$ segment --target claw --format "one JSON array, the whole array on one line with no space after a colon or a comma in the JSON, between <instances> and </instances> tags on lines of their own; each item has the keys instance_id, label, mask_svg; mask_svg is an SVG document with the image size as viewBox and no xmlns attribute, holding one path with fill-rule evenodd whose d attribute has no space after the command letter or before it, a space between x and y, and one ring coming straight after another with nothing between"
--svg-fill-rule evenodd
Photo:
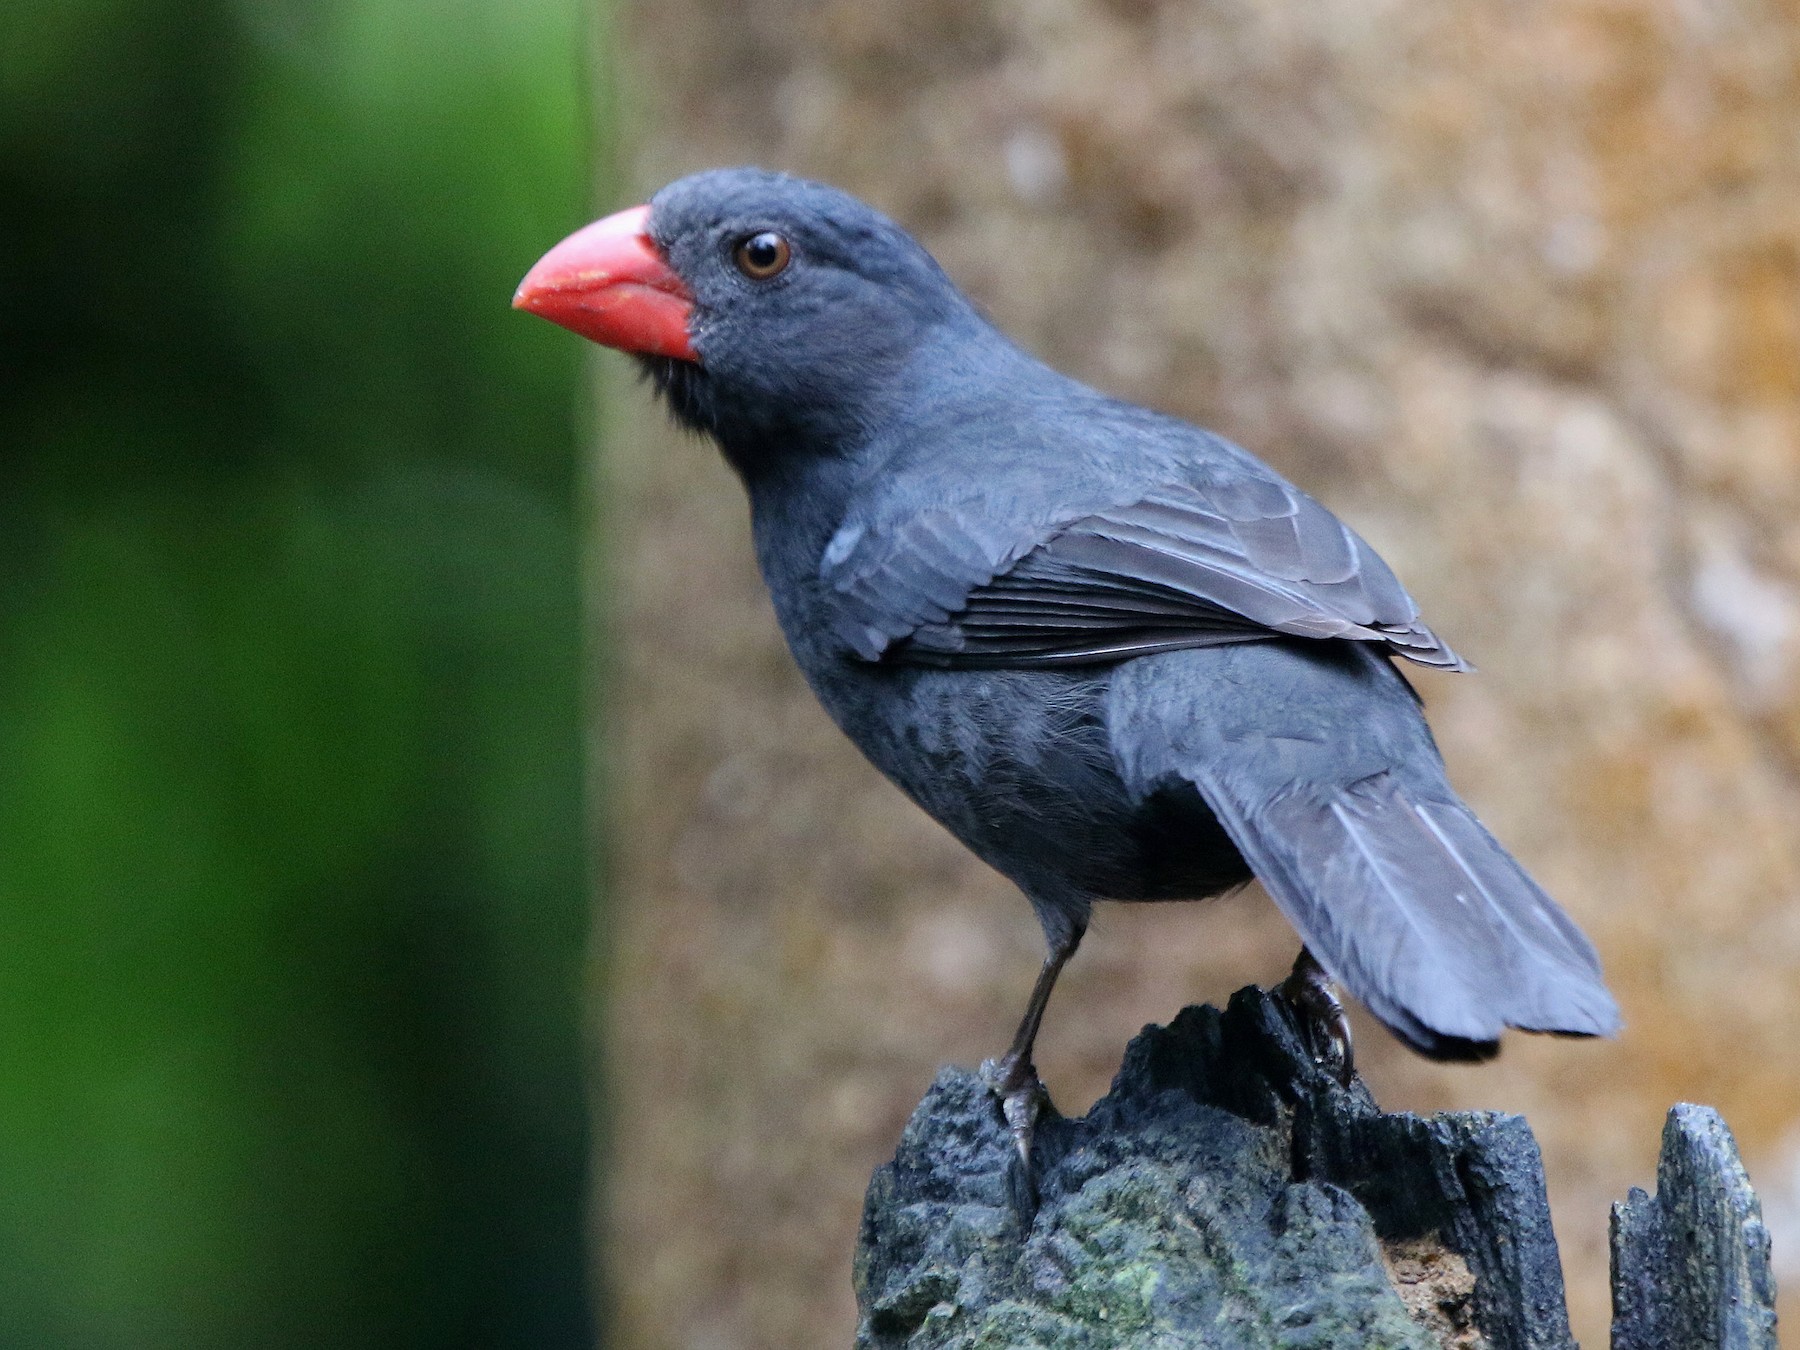
<instances>
[{"instance_id":1,"label":"claw","mask_svg":"<svg viewBox=\"0 0 1800 1350\"><path fill-rule=\"evenodd\" d=\"M1048 1094L1029 1059L1010 1053L1002 1058L985 1060L979 1069L983 1081L996 1097L1016 1150L1016 1161L1008 1168L1007 1183L1014 1207L1022 1223L1029 1227L1038 1209L1039 1197L1031 1156L1036 1127L1045 1114L1055 1111Z\"/></svg>"},{"instance_id":2,"label":"claw","mask_svg":"<svg viewBox=\"0 0 1800 1350\"><path fill-rule=\"evenodd\" d=\"M1342 1004L1332 989L1330 977L1309 950L1303 948L1289 975L1278 991L1300 1015L1303 1030L1316 1064L1332 1070L1342 1086L1349 1087L1355 1075L1352 1031ZM1321 1047L1322 1040L1328 1048Z\"/></svg>"},{"instance_id":3,"label":"claw","mask_svg":"<svg viewBox=\"0 0 1800 1350\"><path fill-rule=\"evenodd\" d=\"M1021 1164L1029 1175L1031 1165L1030 1154L1036 1126L1047 1110L1053 1109L1047 1092L1030 1061L1009 1055L984 1061L980 1070L982 1079L997 1097Z\"/></svg>"}]
</instances>

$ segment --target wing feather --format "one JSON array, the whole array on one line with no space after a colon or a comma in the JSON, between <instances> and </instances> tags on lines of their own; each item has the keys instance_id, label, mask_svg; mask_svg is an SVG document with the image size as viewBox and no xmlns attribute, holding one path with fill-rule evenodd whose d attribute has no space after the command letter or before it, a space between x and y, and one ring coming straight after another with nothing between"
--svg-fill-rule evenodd
<instances>
[{"instance_id":1,"label":"wing feather","mask_svg":"<svg viewBox=\"0 0 1800 1350\"><path fill-rule=\"evenodd\" d=\"M1461 670L1466 665L1421 622L1417 606L1375 551L1315 500L1275 476L1238 472L1208 483L1165 485L1128 504L1006 534L976 510L944 507L916 513L884 531L848 524L828 546L820 573L839 603L838 634L862 658L947 666L1076 664L1112 661L1147 652L1289 636L1375 642L1418 664Z\"/></svg>"}]
</instances>

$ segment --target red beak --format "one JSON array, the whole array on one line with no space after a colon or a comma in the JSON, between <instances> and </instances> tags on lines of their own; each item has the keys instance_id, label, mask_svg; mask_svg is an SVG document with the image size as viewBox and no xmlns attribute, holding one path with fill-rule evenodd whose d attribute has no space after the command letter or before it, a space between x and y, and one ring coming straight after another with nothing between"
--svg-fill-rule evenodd
<instances>
[{"instance_id":1,"label":"red beak","mask_svg":"<svg viewBox=\"0 0 1800 1350\"><path fill-rule=\"evenodd\" d=\"M646 228L650 210L647 204L619 212L578 230L546 253L525 276L512 300L514 308L530 311L597 343L624 351L698 361L687 330L693 297L664 259Z\"/></svg>"}]
</instances>

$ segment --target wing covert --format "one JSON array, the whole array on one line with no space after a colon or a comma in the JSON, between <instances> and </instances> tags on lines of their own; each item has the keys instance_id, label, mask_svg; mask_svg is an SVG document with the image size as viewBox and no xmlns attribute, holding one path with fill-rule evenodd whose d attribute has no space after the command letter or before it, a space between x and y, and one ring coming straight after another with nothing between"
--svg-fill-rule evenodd
<instances>
[{"instance_id":1,"label":"wing covert","mask_svg":"<svg viewBox=\"0 0 1800 1350\"><path fill-rule=\"evenodd\" d=\"M1205 485L1163 485L1131 503L1007 533L974 508L941 507L911 516L885 532L847 525L826 551L821 577L834 593L838 635L861 658L948 667L1012 667L1102 663L1148 652L1291 636L1377 642L1412 661L1439 668L1466 669L1465 664L1421 622L1416 604L1370 546L1312 498L1278 478L1239 474Z\"/></svg>"}]
</instances>

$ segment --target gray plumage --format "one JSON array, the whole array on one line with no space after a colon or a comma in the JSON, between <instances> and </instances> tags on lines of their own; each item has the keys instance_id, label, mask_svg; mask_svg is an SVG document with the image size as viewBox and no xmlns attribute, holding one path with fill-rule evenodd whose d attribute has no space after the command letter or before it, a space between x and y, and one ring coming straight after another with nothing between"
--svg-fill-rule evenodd
<instances>
[{"instance_id":1,"label":"gray plumage","mask_svg":"<svg viewBox=\"0 0 1800 1350\"><path fill-rule=\"evenodd\" d=\"M1376 552L1325 508L1237 446L1183 422L1113 400L1049 370L992 329L915 243L868 207L828 188L747 169L686 178L652 201L651 232L693 295L694 362L651 357L646 364L680 418L716 438L749 489L758 557L790 648L828 712L881 771L1029 896L1054 947L1080 934L1095 900L1165 900L1211 896L1257 875L1325 969L1411 1046L1441 1058L1489 1055L1504 1028L1606 1035L1618 1024L1592 945L1487 832L1450 787L1415 696L1389 658L1465 670ZM732 247L759 231L778 231L793 247L782 276L759 284L732 268Z\"/></svg>"}]
</instances>

